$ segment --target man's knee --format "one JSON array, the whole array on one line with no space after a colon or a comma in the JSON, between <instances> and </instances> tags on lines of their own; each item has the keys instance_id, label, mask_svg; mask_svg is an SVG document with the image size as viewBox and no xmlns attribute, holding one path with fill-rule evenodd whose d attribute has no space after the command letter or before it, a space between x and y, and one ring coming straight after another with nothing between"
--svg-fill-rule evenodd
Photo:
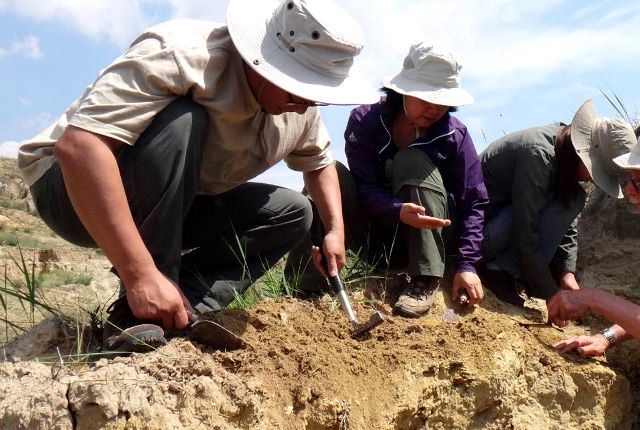
<instances>
[{"instance_id":1,"label":"man's knee","mask_svg":"<svg viewBox=\"0 0 640 430\"><path fill-rule=\"evenodd\" d=\"M192 138L201 139L205 132L208 121L208 115L206 109L201 105L195 102L189 97L180 97L172 102L164 109L155 116L152 128L158 123L159 128L167 128L170 133L174 134L176 138L169 140L179 144L185 138Z\"/></svg>"},{"instance_id":2,"label":"man's knee","mask_svg":"<svg viewBox=\"0 0 640 430\"><path fill-rule=\"evenodd\" d=\"M284 215L285 222L290 223L293 231L297 234L304 235L310 230L313 219L313 212L312 205L309 199L300 193L295 191L284 188L280 188L278 191L278 197L283 202L285 202L283 212L281 215Z\"/></svg>"}]
</instances>

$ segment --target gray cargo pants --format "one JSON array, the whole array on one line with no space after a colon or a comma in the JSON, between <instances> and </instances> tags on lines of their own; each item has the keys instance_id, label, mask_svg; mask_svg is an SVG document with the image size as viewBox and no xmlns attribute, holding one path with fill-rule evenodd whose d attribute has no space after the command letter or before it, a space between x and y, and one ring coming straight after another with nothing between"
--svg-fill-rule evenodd
<instances>
[{"instance_id":1,"label":"gray cargo pants","mask_svg":"<svg viewBox=\"0 0 640 430\"><path fill-rule=\"evenodd\" d=\"M401 223L391 224L366 216L359 204L356 183L350 171L338 161L336 165L339 176L345 232L346 248L357 253L370 263L379 266L387 266L400 267L409 274L442 277L445 269L445 241L442 228L434 229L417 229ZM386 170L387 177L391 183L394 196L404 202L411 202L425 207L427 215L442 218L449 218L448 197L440 173L427 154L417 148L408 148L398 152ZM311 237L306 237L304 241L291 250L287 259L286 273L295 284L298 280L302 291L315 291L326 284L310 261ZM315 215L311 232L321 231L319 218Z\"/></svg>"},{"instance_id":2,"label":"gray cargo pants","mask_svg":"<svg viewBox=\"0 0 640 430\"><path fill-rule=\"evenodd\" d=\"M201 311L218 310L226 306L300 241L311 225L312 211L309 201L298 192L270 184L246 183L223 194L212 196L196 194L201 160L201 150L206 134L207 114L203 107L186 97L177 99L160 112L134 145L123 147L116 156L132 215L144 242L159 270L178 284L195 308ZM39 214L54 232L70 242L84 247L97 247L72 208L58 162L30 188Z\"/></svg>"}]
</instances>

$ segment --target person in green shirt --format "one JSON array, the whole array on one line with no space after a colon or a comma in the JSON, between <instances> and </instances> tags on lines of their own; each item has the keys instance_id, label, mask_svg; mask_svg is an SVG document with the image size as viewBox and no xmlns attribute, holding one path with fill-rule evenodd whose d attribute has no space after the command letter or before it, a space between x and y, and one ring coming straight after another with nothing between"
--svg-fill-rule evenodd
<instances>
[{"instance_id":1,"label":"person in green shirt","mask_svg":"<svg viewBox=\"0 0 640 430\"><path fill-rule=\"evenodd\" d=\"M588 100L579 107L570 125L555 123L512 133L494 142L480 154L484 178L490 202L486 217L482 250L483 263L481 269L483 284L501 299L520 306L525 302L518 290L521 286L528 296L550 300L559 290L576 290L580 288L575 276L577 251L577 217L584 206L586 195L579 183L590 181L614 198L623 197L617 176L625 171L613 163L612 159L628 152L636 140L630 125L618 119L599 118L592 101Z\"/></svg>"}]
</instances>

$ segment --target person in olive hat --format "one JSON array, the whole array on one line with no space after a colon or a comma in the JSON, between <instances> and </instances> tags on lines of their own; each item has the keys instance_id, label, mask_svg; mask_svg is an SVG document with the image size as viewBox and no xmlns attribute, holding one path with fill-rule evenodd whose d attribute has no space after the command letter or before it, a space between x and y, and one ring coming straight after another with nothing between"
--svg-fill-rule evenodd
<instances>
[{"instance_id":1,"label":"person in olive hat","mask_svg":"<svg viewBox=\"0 0 640 430\"><path fill-rule=\"evenodd\" d=\"M495 292L498 297L513 304L522 305L524 301L520 289L530 296L549 300L560 290L575 290L580 288L575 276L577 252L577 218L585 203L585 193L579 182L591 182L614 198L624 197L617 178L624 170L614 163L614 158L628 152L636 140L631 126L621 120L598 117L592 101L588 100L581 105L570 124L556 123L512 133L492 143L481 154L482 167L490 201L485 227L482 249L483 263L481 273L485 287Z\"/></svg>"}]
</instances>

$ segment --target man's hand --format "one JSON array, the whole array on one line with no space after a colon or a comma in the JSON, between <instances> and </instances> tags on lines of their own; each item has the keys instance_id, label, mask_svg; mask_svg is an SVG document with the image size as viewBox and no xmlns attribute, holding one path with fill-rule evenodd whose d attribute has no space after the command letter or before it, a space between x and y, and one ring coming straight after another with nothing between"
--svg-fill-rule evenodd
<instances>
[{"instance_id":1,"label":"man's hand","mask_svg":"<svg viewBox=\"0 0 640 430\"><path fill-rule=\"evenodd\" d=\"M324 257L320 255L320 249L316 246L312 247L312 257L315 265L319 272L325 276L337 276L346 263L346 259L344 243L344 235L337 232L328 232L323 239L323 243ZM328 273L321 262L323 257L327 263Z\"/></svg>"},{"instance_id":2,"label":"man's hand","mask_svg":"<svg viewBox=\"0 0 640 430\"><path fill-rule=\"evenodd\" d=\"M400 212L400 220L404 223L412 227L419 229L434 229L451 225L451 221L447 219L441 219L425 215L425 208L413 203L403 203Z\"/></svg>"},{"instance_id":3,"label":"man's hand","mask_svg":"<svg viewBox=\"0 0 640 430\"><path fill-rule=\"evenodd\" d=\"M462 290L466 290L469 298L468 307L470 307L482 301L484 297L484 291L480 280L476 273L472 272L459 272L454 275L451 297L451 300L455 302L458 298Z\"/></svg>"},{"instance_id":4,"label":"man's hand","mask_svg":"<svg viewBox=\"0 0 640 430\"><path fill-rule=\"evenodd\" d=\"M555 349L561 352L565 352L574 351L579 354L585 356L599 356L604 354L606 350L610 345L608 340L601 334L597 334L589 336L574 336L557 343L553 345Z\"/></svg>"},{"instance_id":5,"label":"man's hand","mask_svg":"<svg viewBox=\"0 0 640 430\"><path fill-rule=\"evenodd\" d=\"M572 291L564 290L559 291L553 296L547 300L548 319L560 327L566 325L566 320L575 320L590 312L590 304L592 299L592 295L595 290L591 289L581 290Z\"/></svg>"},{"instance_id":6,"label":"man's hand","mask_svg":"<svg viewBox=\"0 0 640 430\"><path fill-rule=\"evenodd\" d=\"M160 322L163 328L169 330L185 328L188 324L191 315L194 311L187 299L176 284L156 269L139 281L126 284L127 300L134 316L142 320Z\"/></svg>"},{"instance_id":7,"label":"man's hand","mask_svg":"<svg viewBox=\"0 0 640 430\"><path fill-rule=\"evenodd\" d=\"M130 210L115 154L125 144L114 139L71 126L69 126L55 145L54 152L61 166L67 191L76 212L87 230L115 267L127 290L127 298L129 305L135 316L143 320L160 322L165 329L183 328L189 323L187 309L192 310L186 299L176 285L159 272L137 229Z\"/></svg>"}]
</instances>

